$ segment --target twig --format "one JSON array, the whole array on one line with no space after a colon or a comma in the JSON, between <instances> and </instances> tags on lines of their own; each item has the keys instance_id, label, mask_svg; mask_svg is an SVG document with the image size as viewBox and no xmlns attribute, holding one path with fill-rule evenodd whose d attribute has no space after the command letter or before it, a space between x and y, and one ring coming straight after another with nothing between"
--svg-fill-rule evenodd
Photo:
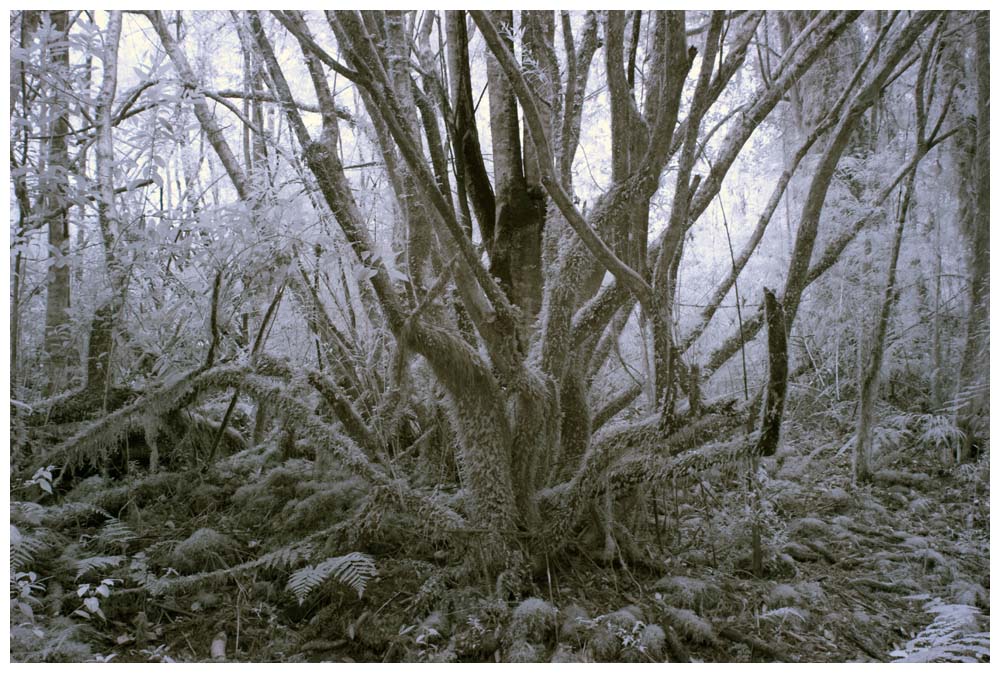
<instances>
[{"instance_id":1,"label":"twig","mask_svg":"<svg viewBox=\"0 0 1000 673\"><path fill-rule=\"evenodd\" d=\"M282 282L266 312L260 326L251 351L252 357L257 355L266 337L267 329L273 318L282 297L286 282ZM214 461L223 437L226 431L241 390L237 386L224 415L203 468L207 468Z\"/></svg>"}]
</instances>

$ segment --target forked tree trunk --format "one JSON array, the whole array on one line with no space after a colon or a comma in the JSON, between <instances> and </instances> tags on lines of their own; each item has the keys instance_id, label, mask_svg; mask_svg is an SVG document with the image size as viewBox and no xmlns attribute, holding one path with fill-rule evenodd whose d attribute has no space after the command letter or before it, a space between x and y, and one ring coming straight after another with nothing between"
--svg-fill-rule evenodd
<instances>
[{"instance_id":1,"label":"forked tree trunk","mask_svg":"<svg viewBox=\"0 0 1000 673\"><path fill-rule=\"evenodd\" d=\"M343 11L325 13L338 45L335 54L313 42L304 16L294 11L272 15L300 42L323 120L319 136L302 119L258 13L249 12L255 46L269 83L324 200L367 273L360 284L373 295L401 360L412 354L425 359L427 378L442 389L455 431L454 458L460 476L464 548L493 577L530 554L560 546L585 524L584 514L602 493L612 503L628 477L643 485L651 479L645 459L672 458L705 442L699 425L690 444L664 437L651 419L594 431L607 417L591 418L591 375L610 351L620 326L606 327L618 311L623 324L635 300L657 321L659 395L674 389L681 368L669 330L677 264L687 230L710 205L743 145L789 90L856 18L855 13L821 12L796 39L797 49L739 115L728 122L726 136L703 181L694 174L707 143L699 125L703 106L715 103L740 65L762 15L750 12L738 19L735 38L723 13L715 13L703 53L694 102L680 105L694 54L688 52L683 13L632 13L630 41L626 15L609 15L605 47L614 44L607 71L613 120L613 185L595 206L578 209L572 198L571 170L589 62L596 45L596 21L588 17L576 45L569 15L560 15L566 58L555 57L555 15L525 12L517 23L510 12L469 12L486 44L494 185L483 159L475 120L480 91L472 91L466 13L447 14L440 47L448 57L440 75L432 53L433 14L416 14ZM426 238L408 240L413 297L403 297L404 282L393 282L373 247L354 189L343 168L329 71L351 81L364 102L408 231ZM671 218L662 248L650 250L646 240L650 199L659 189L667 162L679 152ZM379 439L352 410L355 392L343 387L326 404L363 451L374 455ZM810 259L826 185L821 186L795 262L793 304L814 275ZM614 293L598 286L607 269L621 287L610 308L593 309L594 318L574 321L580 305ZM450 136L459 201L456 208L448 183L435 114L441 114ZM203 100L175 39L160 35L197 107ZM221 158L230 153L211 118L198 116ZM309 304L323 305L307 279L296 291ZM790 320L771 310L773 333L783 336ZM832 177L839 156L826 156L821 179ZM770 413L767 437L776 439L781 414ZM472 214L484 238L482 250L473 246ZM393 405L417 404L404 389L392 399ZM467 334L459 333L458 306L468 312ZM242 169L223 161L238 189ZM447 270L433 268L434 254L453 261ZM538 330L523 329L531 324L544 289ZM680 110L695 109L688 120L678 119ZM786 382L783 370L775 366L775 381ZM642 58L641 81L632 63ZM633 98L641 88L643 113ZM838 128L837 143L852 132Z\"/></svg>"},{"instance_id":2,"label":"forked tree trunk","mask_svg":"<svg viewBox=\"0 0 1000 673\"><path fill-rule=\"evenodd\" d=\"M485 234L491 230L492 238L484 241L490 256L490 271L499 281L513 303L521 307L527 324L532 322L541 305L541 240L545 211L544 195L536 179L529 184L532 169L537 176L537 169L529 168L528 162L535 161L529 140L522 152L521 135L517 102L510 84L494 56L487 55L488 90L494 169L495 197L495 221L489 226L481 227ZM507 9L490 13L509 49L513 52L513 13ZM542 50L540 30L525 32L525 47L531 44L536 52Z\"/></svg>"}]
</instances>

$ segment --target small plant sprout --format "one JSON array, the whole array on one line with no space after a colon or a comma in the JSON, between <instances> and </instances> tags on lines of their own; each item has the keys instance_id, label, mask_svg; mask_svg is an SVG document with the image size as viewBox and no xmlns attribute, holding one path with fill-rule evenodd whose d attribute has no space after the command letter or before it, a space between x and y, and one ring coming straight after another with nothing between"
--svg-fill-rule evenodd
<instances>
[{"instance_id":1,"label":"small plant sprout","mask_svg":"<svg viewBox=\"0 0 1000 673\"><path fill-rule=\"evenodd\" d=\"M35 572L16 572L11 579L11 611L17 610L33 623L35 619L34 612L34 607L40 604L36 594L46 589L39 580Z\"/></svg>"},{"instance_id":2,"label":"small plant sprout","mask_svg":"<svg viewBox=\"0 0 1000 673\"><path fill-rule=\"evenodd\" d=\"M82 618L89 620L96 615L106 622L106 618L101 608L101 598L109 598L113 585L120 580L112 578L106 578L96 585L92 585L89 583L79 585L77 591L77 595L83 599L83 603L81 607L75 610L73 614Z\"/></svg>"},{"instance_id":3,"label":"small plant sprout","mask_svg":"<svg viewBox=\"0 0 1000 673\"><path fill-rule=\"evenodd\" d=\"M31 479L24 481L23 485L26 489L32 486L38 486L41 490L50 495L53 495L53 473L56 468L53 464L36 470Z\"/></svg>"}]
</instances>

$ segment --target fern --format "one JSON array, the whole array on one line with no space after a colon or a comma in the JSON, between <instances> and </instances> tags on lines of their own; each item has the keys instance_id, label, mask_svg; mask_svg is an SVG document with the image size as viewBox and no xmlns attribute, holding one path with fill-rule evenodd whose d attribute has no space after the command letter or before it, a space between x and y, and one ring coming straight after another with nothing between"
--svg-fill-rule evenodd
<instances>
[{"instance_id":1,"label":"fern","mask_svg":"<svg viewBox=\"0 0 1000 673\"><path fill-rule=\"evenodd\" d=\"M373 559L368 555L357 552L353 552L339 557L332 557L315 566L308 566L292 574L288 583L288 589L295 594L301 604L312 591L332 576L337 580L358 592L359 597L362 596L369 580L378 574Z\"/></svg>"},{"instance_id":2,"label":"fern","mask_svg":"<svg viewBox=\"0 0 1000 673\"><path fill-rule=\"evenodd\" d=\"M42 520L46 512L46 508L38 503L30 502L17 502L15 501L10 503L10 517L12 522L20 522L27 523L34 526L38 526L42 524Z\"/></svg>"},{"instance_id":3,"label":"fern","mask_svg":"<svg viewBox=\"0 0 1000 673\"><path fill-rule=\"evenodd\" d=\"M904 442L909 434L906 428L891 424L876 426L873 430L873 445L878 453L879 452L900 447Z\"/></svg>"},{"instance_id":4,"label":"fern","mask_svg":"<svg viewBox=\"0 0 1000 673\"><path fill-rule=\"evenodd\" d=\"M43 524L55 528L63 528L78 524L83 520L89 519L94 513L109 519L113 517L106 509L89 502L66 502L56 507L48 507L44 516Z\"/></svg>"},{"instance_id":5,"label":"fern","mask_svg":"<svg viewBox=\"0 0 1000 673\"><path fill-rule=\"evenodd\" d=\"M76 562L75 565L77 572L75 579L78 580L89 572L96 570L103 570L120 565L124 561L126 557L122 555L116 555L114 556L100 556L82 559Z\"/></svg>"},{"instance_id":6,"label":"fern","mask_svg":"<svg viewBox=\"0 0 1000 673\"><path fill-rule=\"evenodd\" d=\"M157 578L150 576L142 583L144 588L154 595L161 595L174 591L199 585L211 581L234 576L259 568L285 568L298 563L312 555L315 549L315 541L326 539L339 534L344 530L356 525L352 520L340 522L328 528L310 534L304 539L263 555L257 558L231 567L207 571L191 575L176 575ZM156 545L149 548L151 554Z\"/></svg>"},{"instance_id":7,"label":"fern","mask_svg":"<svg viewBox=\"0 0 1000 673\"><path fill-rule=\"evenodd\" d=\"M92 630L87 625L72 621L66 617L59 616L47 622L44 631L33 625L12 625L10 629L10 662L29 663L41 663L80 662L85 661L92 656L91 646L86 642Z\"/></svg>"},{"instance_id":8,"label":"fern","mask_svg":"<svg viewBox=\"0 0 1000 673\"><path fill-rule=\"evenodd\" d=\"M940 409L940 413L952 415L956 414L968 403L978 397L989 394L989 381L984 383L972 384L960 391L945 405Z\"/></svg>"},{"instance_id":9,"label":"fern","mask_svg":"<svg viewBox=\"0 0 1000 673\"><path fill-rule=\"evenodd\" d=\"M263 556L258 561L263 567L271 569L276 568L284 569L292 566L310 557L314 551L314 545L307 543L296 543L279 549Z\"/></svg>"},{"instance_id":10,"label":"fern","mask_svg":"<svg viewBox=\"0 0 1000 673\"><path fill-rule=\"evenodd\" d=\"M926 444L931 444L937 448L955 446L963 439L964 434L955 424L952 418L944 415L932 414L927 414L920 417L921 430L920 441Z\"/></svg>"},{"instance_id":11,"label":"fern","mask_svg":"<svg viewBox=\"0 0 1000 673\"><path fill-rule=\"evenodd\" d=\"M48 546L43 534L22 533L15 525L10 525L10 545L11 571L16 572L25 570L31 565L38 553Z\"/></svg>"},{"instance_id":12,"label":"fern","mask_svg":"<svg viewBox=\"0 0 1000 673\"><path fill-rule=\"evenodd\" d=\"M709 443L695 450L690 450L671 458L666 458L654 452L644 452L628 456L619 461L609 472L611 483L615 488L645 483L662 482L674 477L681 479L691 479L706 471L715 467L731 467L740 465L742 460L748 455L753 445L752 441L736 441Z\"/></svg>"},{"instance_id":13,"label":"fern","mask_svg":"<svg viewBox=\"0 0 1000 673\"><path fill-rule=\"evenodd\" d=\"M113 517L107 521L98 534L95 539L100 549L104 550L110 548L117 547L124 552L130 543L138 537L126 524L116 517Z\"/></svg>"},{"instance_id":14,"label":"fern","mask_svg":"<svg viewBox=\"0 0 1000 673\"><path fill-rule=\"evenodd\" d=\"M934 598L924 604L924 610L934 616L934 620L916 636L899 649L891 653L897 662L920 663L943 662L966 662L971 663L989 661L989 631L980 631L982 614L978 608L962 604L945 604L940 598ZM916 599L928 598L926 595L910 597Z\"/></svg>"}]
</instances>

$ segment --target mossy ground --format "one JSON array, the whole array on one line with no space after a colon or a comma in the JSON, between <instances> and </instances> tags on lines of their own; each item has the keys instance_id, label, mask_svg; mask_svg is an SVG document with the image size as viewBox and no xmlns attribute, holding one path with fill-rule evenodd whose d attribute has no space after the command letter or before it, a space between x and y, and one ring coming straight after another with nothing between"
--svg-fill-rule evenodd
<instances>
[{"instance_id":1,"label":"mossy ground","mask_svg":"<svg viewBox=\"0 0 1000 673\"><path fill-rule=\"evenodd\" d=\"M141 476L113 483L95 477L81 484L34 529L47 530L52 542L76 540L76 547L53 545L34 559L46 590L36 593L35 625L13 612L11 660L93 660L114 655L113 661L209 661L213 641L225 632L227 661L771 661L882 661L933 620L913 594L979 608L981 624L989 618L989 455L974 464L946 468L915 452L900 452L874 484L851 486L848 454L835 448L805 451L803 439L790 436L785 452L765 465L760 510L763 574L753 575L745 488L708 479L687 489L654 491L659 519L630 523L650 561L640 565L602 562L598 551L581 545L551 559L520 596L496 597L488 583L473 581L455 561L453 550L420 538L416 524L400 514L372 520L362 484L341 474L319 473L310 460L231 460L210 471ZM245 563L341 520L353 522L314 544L313 559L358 550L373 554L379 571L362 596L329 580L300 604L286 588L289 573L307 561L216 576L157 596L141 588L143 576L167 577ZM73 616L81 604L78 584L117 580L101 606L105 618ZM74 578L67 556L87 557L114 551L126 559ZM75 516L82 503L94 503L116 517L133 535L107 542L105 515ZM26 531L33 526L13 517ZM60 647L45 647L63 637Z\"/></svg>"}]
</instances>

